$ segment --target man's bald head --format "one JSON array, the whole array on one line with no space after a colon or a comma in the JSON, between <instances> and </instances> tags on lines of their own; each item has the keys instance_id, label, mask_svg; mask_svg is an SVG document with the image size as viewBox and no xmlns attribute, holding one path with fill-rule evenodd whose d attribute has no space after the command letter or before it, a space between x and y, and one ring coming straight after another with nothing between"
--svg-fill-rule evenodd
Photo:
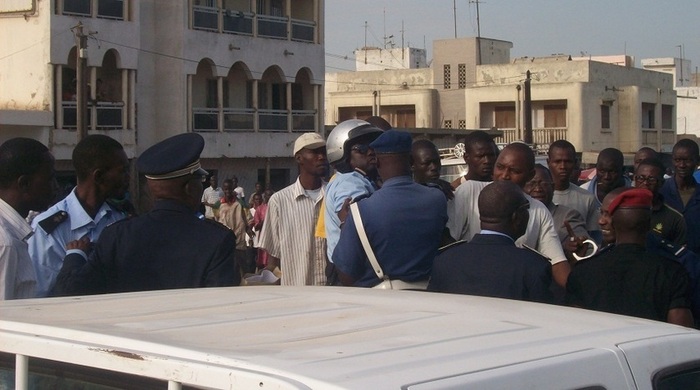
<instances>
[{"instance_id":1,"label":"man's bald head","mask_svg":"<svg viewBox=\"0 0 700 390\"><path fill-rule=\"evenodd\" d=\"M520 188L514 183L507 181L496 181L486 186L481 192L478 199L478 204L481 224L481 228L500 232L508 235L515 240L525 233L529 216L528 212L529 202Z\"/></svg>"}]
</instances>

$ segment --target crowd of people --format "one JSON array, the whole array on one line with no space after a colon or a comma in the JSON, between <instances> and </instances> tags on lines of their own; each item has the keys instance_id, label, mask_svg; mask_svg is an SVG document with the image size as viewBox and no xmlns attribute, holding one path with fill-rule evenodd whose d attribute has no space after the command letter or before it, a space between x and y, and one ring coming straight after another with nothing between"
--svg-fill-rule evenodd
<instances>
[{"instance_id":1,"label":"crowd of people","mask_svg":"<svg viewBox=\"0 0 700 390\"><path fill-rule=\"evenodd\" d=\"M50 151L38 141L19 137L0 145L0 278L2 299L241 285L245 277L265 270L274 271L282 286L337 285L470 294L568 305L670 322L690 327L697 326L700 313L700 186L693 176L700 161L697 142L685 139L676 142L671 153L672 173L669 177L657 151L645 147L636 152L632 180L625 175L623 154L613 147L602 150L597 157L595 178L579 186L577 174L579 163L575 146L563 139L550 144L546 165L536 163L532 147L516 141L499 150L491 135L477 130L464 138L467 174L451 183L440 179L440 155L432 141L417 140L376 117L366 121L354 119L339 123L325 139L318 133L304 133L297 138L291 151L300 172L294 183L274 193L258 183L248 201L235 176L224 180L222 186L200 166L204 139L196 133L181 134L157 143L142 153L137 162L139 173L145 176L153 203L152 210L137 216L121 202L129 186L129 164L121 144L105 135L89 135L78 143L72 155L78 183L67 197L50 206L56 188ZM31 210L45 210L28 224L25 219Z\"/></svg>"}]
</instances>

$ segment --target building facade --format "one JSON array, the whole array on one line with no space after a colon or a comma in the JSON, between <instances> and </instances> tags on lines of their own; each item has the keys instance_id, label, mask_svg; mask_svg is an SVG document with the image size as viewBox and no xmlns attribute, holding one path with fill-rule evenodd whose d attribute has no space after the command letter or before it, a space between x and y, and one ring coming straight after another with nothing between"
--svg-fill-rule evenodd
<instances>
[{"instance_id":1,"label":"building facade","mask_svg":"<svg viewBox=\"0 0 700 390\"><path fill-rule=\"evenodd\" d=\"M197 0L179 1L135 0L67 0L35 1L15 1L1 9L0 34L16 36L0 48L0 140L20 135L36 138L48 145L56 157L60 170L71 171L70 155L78 139L76 128L76 68L78 53L87 58L88 102L88 133L104 133L122 142L130 159L160 140L182 132L199 132L205 137L206 145L202 156L203 166L223 179L236 174L244 188L249 189L259 180L280 188L295 178L291 144L301 131L322 131L324 54L323 37L324 0ZM79 51L74 31L80 22L87 37L87 49Z\"/></svg>"},{"instance_id":2,"label":"building facade","mask_svg":"<svg viewBox=\"0 0 700 390\"><path fill-rule=\"evenodd\" d=\"M676 97L672 76L633 67L634 61L630 56L585 57L555 56L544 58L510 59L511 42L482 38L463 38L434 41L434 56L428 69L383 70L331 73L326 75L326 125L354 117L360 118L379 114L395 126L408 128L485 129L497 128L505 133L497 142L510 142L524 139L525 117L524 83L527 71L531 73L531 112L534 144L544 151L553 140L565 139L573 143L583 154L584 162L594 162L598 152L606 147L615 147L630 155L644 145L667 153L676 140Z\"/></svg>"}]
</instances>

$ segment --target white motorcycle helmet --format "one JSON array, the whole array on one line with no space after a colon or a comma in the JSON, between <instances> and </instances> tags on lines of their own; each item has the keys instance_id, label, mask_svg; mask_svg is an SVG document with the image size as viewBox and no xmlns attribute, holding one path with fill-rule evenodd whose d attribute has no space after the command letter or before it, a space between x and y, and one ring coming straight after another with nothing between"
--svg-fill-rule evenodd
<instances>
[{"instance_id":1,"label":"white motorcycle helmet","mask_svg":"<svg viewBox=\"0 0 700 390\"><path fill-rule=\"evenodd\" d=\"M349 171L349 167L346 167L346 161L349 155L351 140L370 134L376 134L377 137L384 131L363 120L357 119L349 119L338 124L329 134L326 145L327 151L327 156L329 163L335 167L337 171L344 172Z\"/></svg>"}]
</instances>

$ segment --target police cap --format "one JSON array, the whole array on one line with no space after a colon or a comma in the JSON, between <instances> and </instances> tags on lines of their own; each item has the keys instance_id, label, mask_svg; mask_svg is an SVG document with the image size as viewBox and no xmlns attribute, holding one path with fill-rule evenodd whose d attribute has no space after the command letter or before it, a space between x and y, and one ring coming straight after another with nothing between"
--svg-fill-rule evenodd
<instances>
[{"instance_id":1,"label":"police cap","mask_svg":"<svg viewBox=\"0 0 700 390\"><path fill-rule=\"evenodd\" d=\"M137 164L139 171L145 175L149 180L164 180L176 178L192 174L205 176L209 173L201 168L200 160L200 155L204 147L204 140L201 135L194 133L184 133L166 139L150 147L144 151L138 159Z\"/></svg>"},{"instance_id":2,"label":"police cap","mask_svg":"<svg viewBox=\"0 0 700 390\"><path fill-rule=\"evenodd\" d=\"M377 139L370 143L370 147L378 154L401 153L410 153L412 145L412 140L411 136L408 132L396 130L387 130L380 135Z\"/></svg>"}]
</instances>

